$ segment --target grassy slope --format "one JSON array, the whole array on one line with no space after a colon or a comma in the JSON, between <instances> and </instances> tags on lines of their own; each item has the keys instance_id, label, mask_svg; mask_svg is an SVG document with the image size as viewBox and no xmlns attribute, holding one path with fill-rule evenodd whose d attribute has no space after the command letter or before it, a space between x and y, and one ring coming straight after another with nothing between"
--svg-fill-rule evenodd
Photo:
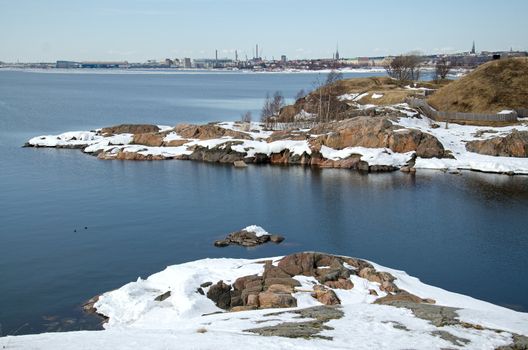
<instances>
[{"instance_id":1,"label":"grassy slope","mask_svg":"<svg viewBox=\"0 0 528 350\"><path fill-rule=\"evenodd\" d=\"M493 61L481 66L466 76L440 89L428 99L429 103L438 110L445 111L483 113L494 113L506 109L528 108L528 58L516 58Z\"/></svg>"}]
</instances>

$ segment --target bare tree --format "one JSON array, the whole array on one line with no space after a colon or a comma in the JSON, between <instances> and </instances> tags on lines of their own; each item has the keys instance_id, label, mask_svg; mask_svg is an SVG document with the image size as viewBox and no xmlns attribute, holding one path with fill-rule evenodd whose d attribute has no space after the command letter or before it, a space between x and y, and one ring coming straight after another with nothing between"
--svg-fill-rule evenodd
<instances>
[{"instance_id":1,"label":"bare tree","mask_svg":"<svg viewBox=\"0 0 528 350\"><path fill-rule=\"evenodd\" d=\"M451 65L450 64L445 57L441 57L436 63L435 68L435 75L441 79L446 79L446 78L449 73L451 69Z\"/></svg>"},{"instance_id":2,"label":"bare tree","mask_svg":"<svg viewBox=\"0 0 528 350\"><path fill-rule=\"evenodd\" d=\"M241 115L241 122L246 123L251 123L252 119L252 115L251 111L247 111Z\"/></svg>"},{"instance_id":3,"label":"bare tree","mask_svg":"<svg viewBox=\"0 0 528 350\"><path fill-rule=\"evenodd\" d=\"M273 96L272 103L272 108L273 116L278 116L281 110L285 105L285 100L283 95L280 91L276 91Z\"/></svg>"},{"instance_id":4,"label":"bare tree","mask_svg":"<svg viewBox=\"0 0 528 350\"><path fill-rule=\"evenodd\" d=\"M326 85L329 85L333 84L338 81L343 79L343 74L339 71L336 70L332 70L328 73L326 81Z\"/></svg>"},{"instance_id":5,"label":"bare tree","mask_svg":"<svg viewBox=\"0 0 528 350\"><path fill-rule=\"evenodd\" d=\"M284 97L280 91L276 91L272 97L267 93L261 112L261 122L263 122L267 128L271 129L274 128L281 110L285 105L285 101Z\"/></svg>"},{"instance_id":6,"label":"bare tree","mask_svg":"<svg viewBox=\"0 0 528 350\"><path fill-rule=\"evenodd\" d=\"M323 109L323 92L324 84L321 80L319 74L318 77L312 83L312 84L314 88L314 92L316 93L316 99L317 109L316 118L318 121L322 121Z\"/></svg>"},{"instance_id":7,"label":"bare tree","mask_svg":"<svg viewBox=\"0 0 528 350\"><path fill-rule=\"evenodd\" d=\"M273 115L272 106L272 99L269 94L267 92L261 112L261 122L265 124L265 127L269 129L271 126L271 119Z\"/></svg>"},{"instance_id":8,"label":"bare tree","mask_svg":"<svg viewBox=\"0 0 528 350\"><path fill-rule=\"evenodd\" d=\"M401 55L396 57L389 63L384 67L390 77L403 82L406 81L415 81L420 79L422 58L419 54L410 54L408 55Z\"/></svg>"},{"instance_id":9,"label":"bare tree","mask_svg":"<svg viewBox=\"0 0 528 350\"><path fill-rule=\"evenodd\" d=\"M302 89L298 91L295 97L295 101L296 101L305 97L307 94L304 89Z\"/></svg>"}]
</instances>

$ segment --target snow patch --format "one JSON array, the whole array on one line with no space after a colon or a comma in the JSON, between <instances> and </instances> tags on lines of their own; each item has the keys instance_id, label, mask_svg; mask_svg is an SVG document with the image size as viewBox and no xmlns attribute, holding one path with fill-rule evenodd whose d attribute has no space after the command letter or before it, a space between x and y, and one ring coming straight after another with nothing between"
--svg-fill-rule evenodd
<instances>
[{"instance_id":1,"label":"snow patch","mask_svg":"<svg viewBox=\"0 0 528 350\"><path fill-rule=\"evenodd\" d=\"M271 234L266 231L266 230L259 226L255 225L251 225L243 229L245 231L255 233L256 236L259 237L269 235Z\"/></svg>"}]
</instances>

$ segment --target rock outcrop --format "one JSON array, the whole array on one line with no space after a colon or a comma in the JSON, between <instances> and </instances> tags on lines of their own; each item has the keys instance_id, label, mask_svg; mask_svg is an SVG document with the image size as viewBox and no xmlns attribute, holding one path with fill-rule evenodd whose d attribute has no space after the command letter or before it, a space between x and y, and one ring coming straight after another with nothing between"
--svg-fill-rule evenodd
<instances>
[{"instance_id":1,"label":"rock outcrop","mask_svg":"<svg viewBox=\"0 0 528 350\"><path fill-rule=\"evenodd\" d=\"M371 282L378 283L380 291L385 292L384 297L379 299L379 304L388 304L398 301L403 301L417 303L435 303L430 299L424 299L400 289L392 282L396 279L389 273L378 271L369 263L363 260L313 252L306 252L289 255L281 259L276 265L271 261L264 261L264 271L262 275L250 275L237 278L231 286L220 280L211 286L207 292L207 296L221 309L232 311L273 308L287 308L297 306L297 301L292 294L296 292L307 292L315 299L325 305L339 305L341 302L334 290L339 289L349 290L355 287L350 279L350 275L356 275ZM294 276L303 276L314 277L318 283L313 285L310 289L301 289L301 284Z\"/></svg>"},{"instance_id":2,"label":"rock outcrop","mask_svg":"<svg viewBox=\"0 0 528 350\"><path fill-rule=\"evenodd\" d=\"M528 131L521 131L513 130L511 133L503 137L495 137L484 140L479 140L471 141L466 143L466 148L468 151L491 156L516 157L528 157Z\"/></svg>"},{"instance_id":3,"label":"rock outcrop","mask_svg":"<svg viewBox=\"0 0 528 350\"><path fill-rule=\"evenodd\" d=\"M101 129L101 134L105 135L106 134L110 135L111 134L122 134L124 133L133 134L154 133L159 131L160 129L157 125L143 124L121 124L116 126L106 127Z\"/></svg>"},{"instance_id":4,"label":"rock outcrop","mask_svg":"<svg viewBox=\"0 0 528 350\"><path fill-rule=\"evenodd\" d=\"M134 134L132 143L135 144L148 146L153 147L159 147L163 145L164 145L164 140L165 134L156 132L152 132L150 133L144 133Z\"/></svg>"},{"instance_id":5,"label":"rock outcrop","mask_svg":"<svg viewBox=\"0 0 528 350\"><path fill-rule=\"evenodd\" d=\"M288 312L298 315L295 318L306 319L310 320L298 322L284 322L277 325L248 329L243 331L254 333L263 336L276 336L292 338L302 338L306 339L313 338L320 338L329 340L333 339L330 337L318 335L322 330L332 330L333 328L326 325L328 321L341 318L345 315L338 307L328 306L317 306ZM279 312L280 313L271 313L264 316L271 317L283 314Z\"/></svg>"},{"instance_id":6,"label":"rock outcrop","mask_svg":"<svg viewBox=\"0 0 528 350\"><path fill-rule=\"evenodd\" d=\"M225 239L215 241L214 245L218 247L225 247L231 245L238 245L246 247L252 247L263 244L269 242L277 243L281 243L284 239L282 236L273 234L260 234L260 235L255 232L244 229L239 231L233 232L227 235Z\"/></svg>"},{"instance_id":7,"label":"rock outcrop","mask_svg":"<svg viewBox=\"0 0 528 350\"><path fill-rule=\"evenodd\" d=\"M252 138L246 133L239 131L223 128L219 126L212 124L201 125L185 124L180 124L174 127L174 131L179 135L184 138L191 139L197 139L204 140L220 138L225 137L231 137L237 139L241 139L248 140Z\"/></svg>"},{"instance_id":8,"label":"rock outcrop","mask_svg":"<svg viewBox=\"0 0 528 350\"><path fill-rule=\"evenodd\" d=\"M403 153L415 150L418 157L429 158L436 157L441 159L444 155L444 147L434 136L415 129L407 129L394 125L389 117L357 117L342 121L322 124L310 130L310 134L324 134L309 141L314 149L320 149L321 144L334 149L343 149L347 147L354 147L358 146L372 148L388 148L395 152Z\"/></svg>"}]
</instances>

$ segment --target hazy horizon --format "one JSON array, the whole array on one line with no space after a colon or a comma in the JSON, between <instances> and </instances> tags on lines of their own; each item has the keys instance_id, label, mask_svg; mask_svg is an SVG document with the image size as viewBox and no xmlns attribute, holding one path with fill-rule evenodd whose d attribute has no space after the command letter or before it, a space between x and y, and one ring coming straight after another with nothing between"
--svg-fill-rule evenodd
<instances>
[{"instance_id":1,"label":"hazy horizon","mask_svg":"<svg viewBox=\"0 0 528 350\"><path fill-rule=\"evenodd\" d=\"M281 2L277 0L225 0L221 2L209 0L188 1L152 0L120 0L81 2L58 0L43 2L34 0L4 1L0 15L0 62L53 62L57 60L102 60L143 62L149 59L214 57L216 49L220 57L234 58L236 49L240 59L253 57L256 43L261 48L261 57L278 59L284 54L290 59L332 57L338 44L341 57L396 55L411 51L419 51L425 54L470 51L472 41L476 42L477 50L527 50L528 23L523 18L528 11L528 2L519 0L509 1L507 5L500 5L490 0L469 0L462 3L452 0L447 0L441 3L410 1L399 3L382 0L373 5L342 0L334 0L331 5L310 0Z\"/></svg>"}]
</instances>

